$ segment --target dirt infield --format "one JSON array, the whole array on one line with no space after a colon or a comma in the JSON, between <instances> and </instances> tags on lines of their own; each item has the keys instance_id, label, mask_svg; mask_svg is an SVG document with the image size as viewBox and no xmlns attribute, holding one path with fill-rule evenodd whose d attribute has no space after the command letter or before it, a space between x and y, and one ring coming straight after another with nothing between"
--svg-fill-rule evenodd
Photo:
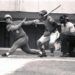
<instances>
[{"instance_id":1,"label":"dirt infield","mask_svg":"<svg viewBox=\"0 0 75 75\"><path fill-rule=\"evenodd\" d=\"M66 61L62 59L58 60L46 60L42 59L44 60L39 60L30 62L26 64L22 67L18 69L13 73L11 74L7 74L10 75L75 75L75 61L66 60L68 61Z\"/></svg>"},{"instance_id":2,"label":"dirt infield","mask_svg":"<svg viewBox=\"0 0 75 75\"><path fill-rule=\"evenodd\" d=\"M42 58L38 57L37 55L33 55L27 54L22 51L18 50L20 51L17 51L12 55L8 57L1 57L0 55L0 75L75 75L75 58L69 57L62 57L58 56L60 55L60 52L58 51L55 52L55 56L53 57L50 56L50 52L48 50L47 55L49 56ZM0 54L5 53L3 52L7 51L7 49L3 50L5 49L1 50L0 49Z\"/></svg>"}]
</instances>

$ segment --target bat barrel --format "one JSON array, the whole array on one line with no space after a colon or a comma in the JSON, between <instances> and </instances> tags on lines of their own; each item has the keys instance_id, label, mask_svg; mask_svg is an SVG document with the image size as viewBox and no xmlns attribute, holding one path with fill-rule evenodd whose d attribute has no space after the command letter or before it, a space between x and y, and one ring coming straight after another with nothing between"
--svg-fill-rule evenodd
<instances>
[{"instance_id":1,"label":"bat barrel","mask_svg":"<svg viewBox=\"0 0 75 75\"><path fill-rule=\"evenodd\" d=\"M45 17L47 16L54 11L60 7L61 7L61 4L57 6L57 7L50 11L50 13L46 14Z\"/></svg>"}]
</instances>

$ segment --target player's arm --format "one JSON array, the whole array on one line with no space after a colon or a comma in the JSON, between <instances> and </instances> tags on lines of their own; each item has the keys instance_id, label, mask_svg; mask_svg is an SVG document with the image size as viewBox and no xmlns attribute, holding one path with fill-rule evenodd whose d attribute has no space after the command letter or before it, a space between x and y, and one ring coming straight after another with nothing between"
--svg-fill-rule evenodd
<instances>
[{"instance_id":1,"label":"player's arm","mask_svg":"<svg viewBox=\"0 0 75 75\"><path fill-rule=\"evenodd\" d=\"M13 31L19 29L23 24L26 20L26 19L26 18L22 20L24 21L22 21L17 25L12 25L9 27L9 31Z\"/></svg>"},{"instance_id":2,"label":"player's arm","mask_svg":"<svg viewBox=\"0 0 75 75\"><path fill-rule=\"evenodd\" d=\"M57 29L60 34L61 32L61 24L59 23L57 23Z\"/></svg>"},{"instance_id":3,"label":"player's arm","mask_svg":"<svg viewBox=\"0 0 75 75\"><path fill-rule=\"evenodd\" d=\"M70 26L72 27L69 27L69 31L71 32L75 32L75 27L74 26Z\"/></svg>"},{"instance_id":4,"label":"player's arm","mask_svg":"<svg viewBox=\"0 0 75 75\"><path fill-rule=\"evenodd\" d=\"M49 36L50 34L50 32L48 31L46 31L42 34L45 36Z\"/></svg>"},{"instance_id":5,"label":"player's arm","mask_svg":"<svg viewBox=\"0 0 75 75\"><path fill-rule=\"evenodd\" d=\"M65 31L70 32L75 32L75 28L73 23L69 22L70 23L66 24L67 28L66 27L67 30Z\"/></svg>"},{"instance_id":6,"label":"player's arm","mask_svg":"<svg viewBox=\"0 0 75 75\"><path fill-rule=\"evenodd\" d=\"M6 28L9 33L10 30L10 25L7 25Z\"/></svg>"},{"instance_id":7,"label":"player's arm","mask_svg":"<svg viewBox=\"0 0 75 75\"><path fill-rule=\"evenodd\" d=\"M13 31L19 29L23 24L28 25L30 25L37 22L37 20L32 20L34 21L24 21L21 23L17 25L11 25L9 29L9 31Z\"/></svg>"},{"instance_id":8,"label":"player's arm","mask_svg":"<svg viewBox=\"0 0 75 75\"><path fill-rule=\"evenodd\" d=\"M9 31L13 31L19 29L22 25L23 24L20 24L16 25L11 25L8 30Z\"/></svg>"},{"instance_id":9,"label":"player's arm","mask_svg":"<svg viewBox=\"0 0 75 75\"><path fill-rule=\"evenodd\" d=\"M13 31L19 29L23 24L25 20L25 18L22 22L16 25L12 25L9 27L9 31Z\"/></svg>"},{"instance_id":10,"label":"player's arm","mask_svg":"<svg viewBox=\"0 0 75 75\"><path fill-rule=\"evenodd\" d=\"M36 20L26 21L22 24L26 25L37 24L40 22L37 18Z\"/></svg>"}]
</instances>

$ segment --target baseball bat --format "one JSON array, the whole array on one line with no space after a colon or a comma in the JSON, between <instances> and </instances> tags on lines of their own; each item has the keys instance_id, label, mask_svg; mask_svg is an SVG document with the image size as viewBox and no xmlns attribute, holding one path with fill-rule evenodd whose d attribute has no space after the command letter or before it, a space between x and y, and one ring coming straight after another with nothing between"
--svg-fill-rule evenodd
<instances>
[{"instance_id":1,"label":"baseball bat","mask_svg":"<svg viewBox=\"0 0 75 75\"><path fill-rule=\"evenodd\" d=\"M47 14L44 16L47 16L51 13L56 10L60 7L61 7L61 4L59 5L55 8L52 10Z\"/></svg>"}]
</instances>

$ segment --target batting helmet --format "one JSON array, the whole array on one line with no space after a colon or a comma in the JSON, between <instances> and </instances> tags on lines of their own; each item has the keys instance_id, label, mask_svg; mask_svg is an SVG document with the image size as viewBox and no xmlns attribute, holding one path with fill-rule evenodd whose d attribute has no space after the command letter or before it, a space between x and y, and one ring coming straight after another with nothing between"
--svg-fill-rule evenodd
<instances>
[{"instance_id":1,"label":"batting helmet","mask_svg":"<svg viewBox=\"0 0 75 75\"><path fill-rule=\"evenodd\" d=\"M4 19L10 18L11 20L12 18L13 17L9 14L6 14L4 17Z\"/></svg>"},{"instance_id":2,"label":"batting helmet","mask_svg":"<svg viewBox=\"0 0 75 75\"><path fill-rule=\"evenodd\" d=\"M43 10L39 12L40 15L44 15L48 13L47 12L46 10Z\"/></svg>"}]
</instances>

